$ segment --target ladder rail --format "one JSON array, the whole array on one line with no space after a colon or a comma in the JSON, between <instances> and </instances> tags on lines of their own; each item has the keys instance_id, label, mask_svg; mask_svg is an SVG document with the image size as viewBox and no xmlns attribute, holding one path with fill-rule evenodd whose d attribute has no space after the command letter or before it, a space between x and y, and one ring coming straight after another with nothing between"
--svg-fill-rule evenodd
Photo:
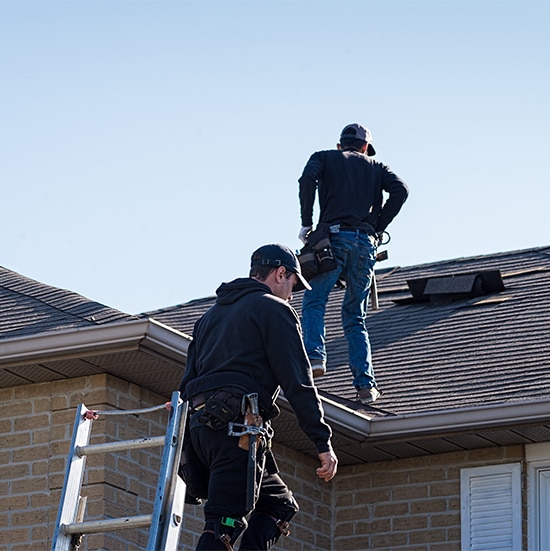
<instances>
[{"instance_id":1,"label":"ladder rail","mask_svg":"<svg viewBox=\"0 0 550 551\"><path fill-rule=\"evenodd\" d=\"M179 392L174 392L172 396L172 406L170 411L171 417L168 425L157 490L155 498L155 503L148 544L147 551L155 551L166 548L166 541L171 530L177 530L179 540L179 531L181 527L181 521L175 525L172 521L175 517L183 517L184 498L179 504L174 502L178 477L177 473L181 456L185 425L188 407L188 402L180 403ZM184 487L183 498L185 493Z\"/></svg>"},{"instance_id":2,"label":"ladder rail","mask_svg":"<svg viewBox=\"0 0 550 551\"><path fill-rule=\"evenodd\" d=\"M78 509L79 496L83 478L86 460L85 456L81 457L75 456L74 450L80 445L86 445L89 441L91 430L91 422L85 417L87 410L83 403L77 409L70 450L73 451L69 455L66 467L65 476L65 481L63 486L54 535L52 549L55 551L70 551L71 545L71 538L63 537L61 526L75 522Z\"/></svg>"}]
</instances>

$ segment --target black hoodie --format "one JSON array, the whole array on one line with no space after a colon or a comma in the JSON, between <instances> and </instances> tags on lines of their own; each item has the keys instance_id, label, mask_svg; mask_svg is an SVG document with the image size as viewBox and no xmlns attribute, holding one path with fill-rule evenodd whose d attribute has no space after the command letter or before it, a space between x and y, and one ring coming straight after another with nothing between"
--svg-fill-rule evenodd
<instances>
[{"instance_id":1,"label":"black hoodie","mask_svg":"<svg viewBox=\"0 0 550 551\"><path fill-rule=\"evenodd\" d=\"M322 406L313 381L303 343L300 323L297 313L288 303L272 294L268 286L252 278L240 278L228 283L223 283L217 290L217 301L195 324L192 341L188 349L187 369L180 386L183 398L187 400L199 394L207 394L217 389L233 387L247 393L258 392L264 410L271 411L279 386L294 410L300 427L315 445L319 453L329 451L331 430L324 420Z\"/></svg>"}]
</instances>

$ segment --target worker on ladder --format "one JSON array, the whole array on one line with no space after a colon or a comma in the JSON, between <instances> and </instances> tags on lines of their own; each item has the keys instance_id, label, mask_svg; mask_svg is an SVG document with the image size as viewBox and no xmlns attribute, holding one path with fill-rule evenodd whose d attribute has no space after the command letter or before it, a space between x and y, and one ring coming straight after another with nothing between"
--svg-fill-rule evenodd
<instances>
[{"instance_id":1,"label":"worker on ladder","mask_svg":"<svg viewBox=\"0 0 550 551\"><path fill-rule=\"evenodd\" d=\"M260 247L252 256L249 277L222 284L218 289L216 304L195 324L192 342L189 348L186 372L181 383L180 392L190 405L189 435L184 444L182 471L190 495L207 500L204 508L205 526L196 550L231 550L242 533L239 550L269 550L282 534L288 534L288 523L298 510L298 504L279 474L270 446L272 433L270 422L279 412L275 400L281 388L295 412L299 425L316 447L321 465L316 471L318 477L328 482L336 475L337 459L332 449L330 428L324 420L322 405L313 382L311 368L303 346L299 318L289 303L293 291L310 287L302 275L296 255L284 245L272 244Z\"/></svg>"}]
</instances>

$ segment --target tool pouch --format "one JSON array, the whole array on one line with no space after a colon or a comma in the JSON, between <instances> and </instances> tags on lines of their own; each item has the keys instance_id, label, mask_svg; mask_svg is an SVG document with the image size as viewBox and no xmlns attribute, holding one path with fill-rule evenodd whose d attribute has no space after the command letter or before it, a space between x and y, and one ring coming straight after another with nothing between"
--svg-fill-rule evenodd
<instances>
[{"instance_id":1,"label":"tool pouch","mask_svg":"<svg viewBox=\"0 0 550 551\"><path fill-rule=\"evenodd\" d=\"M335 269L337 266L336 260L334 258L331 245L329 237L327 233L327 236L322 238L318 243L314 246L319 265L319 273L323 273Z\"/></svg>"},{"instance_id":2,"label":"tool pouch","mask_svg":"<svg viewBox=\"0 0 550 551\"><path fill-rule=\"evenodd\" d=\"M306 244L301 250L297 256L300 264L302 274L306 280L309 280L319 273L319 263L314 249L312 245Z\"/></svg>"},{"instance_id":3,"label":"tool pouch","mask_svg":"<svg viewBox=\"0 0 550 551\"><path fill-rule=\"evenodd\" d=\"M241 398L227 391L219 390L214 393L211 397L206 400L205 405L199 418L199 421L215 431L226 428L229 422L234 421L240 416Z\"/></svg>"},{"instance_id":4,"label":"tool pouch","mask_svg":"<svg viewBox=\"0 0 550 551\"><path fill-rule=\"evenodd\" d=\"M334 258L330 240L330 235L328 226L323 225L316 228L317 229L309 234L307 242L298 255L298 258L303 276L308 280L321 273L333 270L337 267L337 263Z\"/></svg>"}]
</instances>

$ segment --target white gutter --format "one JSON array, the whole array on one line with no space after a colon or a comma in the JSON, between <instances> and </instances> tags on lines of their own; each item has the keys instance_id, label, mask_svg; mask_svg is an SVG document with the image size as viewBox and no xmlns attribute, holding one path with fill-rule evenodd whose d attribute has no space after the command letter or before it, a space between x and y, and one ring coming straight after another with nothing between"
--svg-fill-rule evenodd
<instances>
[{"instance_id":1,"label":"white gutter","mask_svg":"<svg viewBox=\"0 0 550 551\"><path fill-rule=\"evenodd\" d=\"M188 347L191 337L166 326L152 319L139 320L122 322L90 327L38 334L10 339L0 340L0 367L48 359L48 361L64 358L95 354L111 353L119 351L135 350L142 348L164 356L168 356L174 359L182 360L186 358Z\"/></svg>"}]
</instances>

